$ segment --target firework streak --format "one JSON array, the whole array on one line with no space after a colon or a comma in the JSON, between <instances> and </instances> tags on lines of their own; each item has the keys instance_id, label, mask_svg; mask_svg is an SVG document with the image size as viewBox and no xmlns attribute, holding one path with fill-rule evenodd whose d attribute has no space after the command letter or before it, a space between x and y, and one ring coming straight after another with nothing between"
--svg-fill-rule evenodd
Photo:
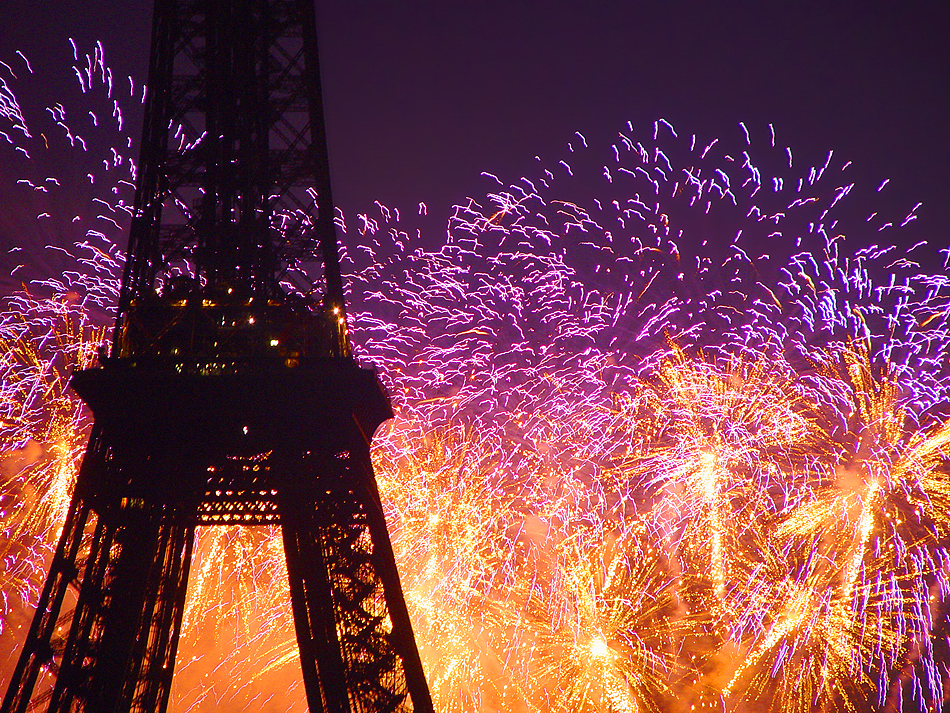
<instances>
[{"instance_id":1,"label":"firework streak","mask_svg":"<svg viewBox=\"0 0 950 713\"><path fill-rule=\"evenodd\" d=\"M801 171L770 125L720 142L680 135L663 122L624 130L598 149L578 133L566 158L510 184L495 178L488 196L455 208L442 241L418 233L406 217L381 205L341 227L354 337L359 359L379 366L398 415L375 437L373 457L406 595L437 707L449 711L821 711L924 710L941 705L948 678L947 613L950 523L950 369L947 360L950 285L943 273L947 252L925 244L896 247L915 210L879 217L873 185L863 199L855 168L830 154ZM84 232L62 278L42 280L7 297L2 324L2 638L7 678L40 587L81 455L90 417L66 385L69 369L92 363L116 293L121 230L133 164L103 160L87 180L115 187L111 199L91 198L92 211L74 218ZM172 710L304 711L280 538L270 528L201 530L179 653ZM22 156L23 191L65 191L57 178L34 175L38 130L27 127L10 80L1 87L9 150ZM76 66L88 101L115 101L99 47ZM75 152L95 151L78 140L96 117L81 112L73 126L62 108L48 114ZM52 212L39 221L75 220Z\"/></svg>"}]
</instances>

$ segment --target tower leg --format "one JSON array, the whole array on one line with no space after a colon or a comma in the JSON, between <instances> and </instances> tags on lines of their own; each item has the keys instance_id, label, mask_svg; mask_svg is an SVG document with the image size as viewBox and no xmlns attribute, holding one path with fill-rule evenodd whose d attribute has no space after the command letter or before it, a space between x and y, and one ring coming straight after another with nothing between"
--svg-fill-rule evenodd
<instances>
[{"instance_id":1,"label":"tower leg","mask_svg":"<svg viewBox=\"0 0 950 713\"><path fill-rule=\"evenodd\" d=\"M336 624L332 605L332 590L328 565L314 516L317 508L316 502L304 500L281 507L282 523L281 527L287 566L296 634L303 677L310 713L345 713L349 711L345 667L340 647L336 632Z\"/></svg>"},{"instance_id":2,"label":"tower leg","mask_svg":"<svg viewBox=\"0 0 950 713\"><path fill-rule=\"evenodd\" d=\"M87 711L97 713L162 712L167 706L184 606L188 571L194 542L194 528L154 514L124 508L96 517L92 534L88 533L92 509L77 496L74 500L39 606L3 706L3 713L24 713L45 708L48 713ZM38 674L45 667L57 676L52 691L35 692ZM69 588L77 591L75 610L59 616ZM64 626L70 628L66 647L59 642ZM75 576L83 569L81 581Z\"/></svg>"},{"instance_id":3,"label":"tower leg","mask_svg":"<svg viewBox=\"0 0 950 713\"><path fill-rule=\"evenodd\" d=\"M311 713L431 711L432 707L403 602L401 611L391 605L394 595L389 580L396 570L378 499L372 501L365 471L358 455L343 451L327 459L301 480L313 487L284 489L280 503L280 514L301 664ZM379 523L386 541L380 541Z\"/></svg>"},{"instance_id":4,"label":"tower leg","mask_svg":"<svg viewBox=\"0 0 950 713\"><path fill-rule=\"evenodd\" d=\"M90 510L78 495L74 495L67 516L60 539L23 648L3 701L2 713L26 713L31 703L41 670L58 671L62 650L62 645L60 613L69 590L77 587L78 564L82 558L88 555L89 537L85 535L86 525L90 518ZM33 704L44 702L48 698L50 691L44 691Z\"/></svg>"},{"instance_id":5,"label":"tower leg","mask_svg":"<svg viewBox=\"0 0 950 713\"><path fill-rule=\"evenodd\" d=\"M409 694L413 702L414 711L430 713L434 710L421 659L414 636L407 606L395 562L395 558L368 450L355 453L353 467L358 470L364 489L367 523L373 542L373 557L378 574L382 582L393 630L390 637L403 661Z\"/></svg>"}]
</instances>

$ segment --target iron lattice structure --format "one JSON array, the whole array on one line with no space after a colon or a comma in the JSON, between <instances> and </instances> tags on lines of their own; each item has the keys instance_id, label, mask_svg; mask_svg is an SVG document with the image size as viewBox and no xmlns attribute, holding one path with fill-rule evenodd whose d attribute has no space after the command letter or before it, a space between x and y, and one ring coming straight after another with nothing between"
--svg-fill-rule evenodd
<instances>
[{"instance_id":1,"label":"iron lattice structure","mask_svg":"<svg viewBox=\"0 0 950 713\"><path fill-rule=\"evenodd\" d=\"M142 154L115 333L99 367L74 374L72 385L93 411L95 421L71 505L38 607L2 708L3 713L164 711L168 704L196 526L280 524L306 696L311 711L431 711L432 705L402 592L369 456L370 437L393 412L374 371L359 367L350 356L334 226L312 0L156 0Z\"/></svg>"}]
</instances>

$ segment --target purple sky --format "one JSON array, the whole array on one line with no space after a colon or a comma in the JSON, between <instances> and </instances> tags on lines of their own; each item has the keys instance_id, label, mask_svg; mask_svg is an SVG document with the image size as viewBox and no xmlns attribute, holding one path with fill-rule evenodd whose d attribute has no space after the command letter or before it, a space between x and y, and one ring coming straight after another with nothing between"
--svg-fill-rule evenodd
<instances>
[{"instance_id":1,"label":"purple sky","mask_svg":"<svg viewBox=\"0 0 950 713\"><path fill-rule=\"evenodd\" d=\"M772 121L783 144L816 161L832 148L875 183L891 178L890 198L901 210L923 200L916 229L941 245L950 241L950 41L950 5L945 2L857 3L683 2L488 0L461 2L337 0L317 4L335 197L349 214L376 199L408 210L424 200L441 223L451 203L484 192L489 186L478 174L486 170L511 181L531 170L535 154L550 159L562 158L575 130L594 141L609 142L627 120L646 130L656 118L665 117L681 131L709 139L734 132L739 120L761 134ZM151 2L142 0L54 3L58 11L38 10L35 0L6 0L0 38L0 58L10 62L15 48L70 82L68 35L87 45L101 38L109 62L117 71L145 79ZM138 118L129 117L133 132L138 135Z\"/></svg>"}]
</instances>

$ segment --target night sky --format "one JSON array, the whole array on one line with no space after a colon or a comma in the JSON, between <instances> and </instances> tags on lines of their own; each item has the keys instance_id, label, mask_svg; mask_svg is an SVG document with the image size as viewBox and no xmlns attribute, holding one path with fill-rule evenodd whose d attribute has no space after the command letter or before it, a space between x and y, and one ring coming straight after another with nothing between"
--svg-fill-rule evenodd
<instances>
[{"instance_id":1,"label":"night sky","mask_svg":"<svg viewBox=\"0 0 950 713\"><path fill-rule=\"evenodd\" d=\"M928 240L935 248L950 244L950 1L867 3L725 0L701 2L614 0L481 0L438 2L427 0L319 0L317 14L334 197L347 216L371 209L374 199L412 214L420 201L428 204L428 218L419 222L439 246L452 205L497 188L482 171L510 182L537 171L536 155L550 164L568 156L568 145L580 131L592 145L608 146L628 122L649 137L659 117L705 144L720 135L739 140L739 121L748 126L755 142L768 142L768 124L773 123L780 145L793 147L798 175L834 150L836 164L854 161L847 178L873 187L890 178L887 192L859 209L888 211L901 219L919 202L918 219L899 235L900 241ZM18 72L17 97L31 114L77 91L68 37L85 53L102 40L107 63L122 82L130 74L140 86L147 74L151 0L36 1L0 0L0 59ZM86 224L36 220L51 197L17 185L25 160L0 142L0 294L17 288L21 279L54 274L63 267L42 246L68 246L81 238ZM69 178L84 187L85 169L68 166L69 154L50 152L30 168ZM90 195L80 190L54 200L75 201L61 212L68 217L90 203ZM126 130L138 145L142 116L126 114ZM31 61L34 79L27 79L18 49ZM872 234L854 236L859 243L878 239ZM11 279L10 270L20 262L27 265ZM932 274L943 269L937 262L923 270Z\"/></svg>"},{"instance_id":2,"label":"night sky","mask_svg":"<svg viewBox=\"0 0 950 713\"><path fill-rule=\"evenodd\" d=\"M887 199L901 212L922 201L914 234L946 246L950 212L950 4L943 2L874 3L872 8L852 3L696 2L403 2L318 2L318 22L335 198L348 214L367 209L375 198L408 211L424 200L439 230L452 204L492 188L482 170L512 181L532 169L535 155L554 161L564 156L575 131L607 146L627 121L648 132L655 118L667 118L679 131L706 139L735 134L742 120L761 138L773 122L780 142L793 147L797 160L820 162L830 148L871 183L892 179ZM22 49L45 84L33 99L48 102L59 90L54 84L73 85L69 35L88 50L99 39L115 72L145 80L151 3L146 0L54 3L43 8L32 0L6 0L0 36L0 58L17 67L16 49ZM8 219L0 221L4 243L21 242ZM140 117L128 116L127 128L137 141ZM15 179L15 168L6 165L1 177ZM10 199L4 186L0 200L9 210Z\"/></svg>"}]
</instances>

